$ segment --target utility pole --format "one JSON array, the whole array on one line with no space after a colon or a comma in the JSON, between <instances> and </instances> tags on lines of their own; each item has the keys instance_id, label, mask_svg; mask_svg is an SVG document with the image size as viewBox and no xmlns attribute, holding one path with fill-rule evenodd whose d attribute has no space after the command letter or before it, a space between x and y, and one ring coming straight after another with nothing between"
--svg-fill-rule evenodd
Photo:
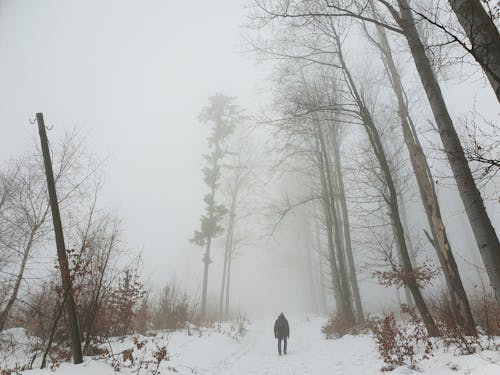
<instances>
[{"instance_id":1,"label":"utility pole","mask_svg":"<svg viewBox=\"0 0 500 375\"><path fill-rule=\"evenodd\" d=\"M63 232L56 191L50 154L44 121L43 113L37 113L36 118L38 125L39 132L46 176L50 203L52 214L55 235L58 259L64 293L63 302L65 299L68 319L68 328L71 340L71 347L74 363L79 364L83 362L80 336L73 293L72 282L70 276L69 267L64 240Z\"/></svg>"}]
</instances>

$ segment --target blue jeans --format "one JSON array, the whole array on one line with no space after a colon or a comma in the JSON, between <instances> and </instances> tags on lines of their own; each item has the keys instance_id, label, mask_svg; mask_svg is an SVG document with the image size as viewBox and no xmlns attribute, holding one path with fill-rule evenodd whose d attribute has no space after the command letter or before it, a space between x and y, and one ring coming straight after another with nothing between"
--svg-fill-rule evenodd
<instances>
[{"instance_id":1,"label":"blue jeans","mask_svg":"<svg viewBox=\"0 0 500 375\"><path fill-rule=\"evenodd\" d=\"M287 337L281 338L282 337L278 338L278 351L280 356L281 354L281 343L282 341L284 342L283 349L285 355L287 352Z\"/></svg>"}]
</instances>

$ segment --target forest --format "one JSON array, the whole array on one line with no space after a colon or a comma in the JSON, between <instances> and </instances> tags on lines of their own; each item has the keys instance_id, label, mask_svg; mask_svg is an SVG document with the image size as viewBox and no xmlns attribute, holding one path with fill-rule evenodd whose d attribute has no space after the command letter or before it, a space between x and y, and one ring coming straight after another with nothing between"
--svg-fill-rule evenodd
<instances>
[{"instance_id":1,"label":"forest","mask_svg":"<svg viewBox=\"0 0 500 375\"><path fill-rule=\"evenodd\" d=\"M160 0L99 2L7 0L0 2L0 110L3 135L0 140L0 374L168 374L290 374L363 373L496 374L500 368L500 124L500 2L493 0L228 0L172 4ZM288 318L286 335L276 329L280 313Z\"/></svg>"}]
</instances>

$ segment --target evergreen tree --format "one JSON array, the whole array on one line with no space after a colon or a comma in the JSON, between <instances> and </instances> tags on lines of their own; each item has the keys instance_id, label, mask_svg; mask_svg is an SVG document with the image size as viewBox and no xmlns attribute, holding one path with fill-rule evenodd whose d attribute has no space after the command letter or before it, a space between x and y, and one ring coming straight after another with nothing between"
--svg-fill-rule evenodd
<instances>
[{"instance_id":1,"label":"evergreen tree","mask_svg":"<svg viewBox=\"0 0 500 375\"><path fill-rule=\"evenodd\" d=\"M212 240L222 233L223 229L219 224L227 212L227 210L225 206L216 202L215 197L220 184L221 170L221 163L223 159L228 152L226 145L226 141L233 131L239 119L239 112L233 102L234 99L225 96L219 93L209 98L210 104L201 111L200 118L201 121L212 126L212 131L207 139L209 150L208 154L204 155L206 162L206 166L202 169L205 183L209 189L209 193L203 198L206 205L206 209L200 220L201 224L200 230L195 230L193 238L190 241L206 249L203 259L204 265L203 284L201 308L201 316L203 320L206 315L206 306L209 264L211 263L210 254Z\"/></svg>"}]
</instances>

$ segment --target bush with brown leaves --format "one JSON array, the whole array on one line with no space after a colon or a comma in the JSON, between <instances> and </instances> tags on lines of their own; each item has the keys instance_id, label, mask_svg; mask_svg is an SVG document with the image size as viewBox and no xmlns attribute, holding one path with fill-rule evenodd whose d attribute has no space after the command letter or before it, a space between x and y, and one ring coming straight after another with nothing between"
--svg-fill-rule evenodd
<instances>
[{"instance_id":1,"label":"bush with brown leaves","mask_svg":"<svg viewBox=\"0 0 500 375\"><path fill-rule=\"evenodd\" d=\"M382 368L382 371L390 371L400 366L406 365L412 369L418 369L417 365L420 360L429 358L433 347L427 334L425 327L412 311L406 308L402 310L410 315L410 321L404 324L399 323L395 318L394 313L386 314L383 318L372 321L371 328L378 346L378 349L386 366Z\"/></svg>"}]
</instances>

